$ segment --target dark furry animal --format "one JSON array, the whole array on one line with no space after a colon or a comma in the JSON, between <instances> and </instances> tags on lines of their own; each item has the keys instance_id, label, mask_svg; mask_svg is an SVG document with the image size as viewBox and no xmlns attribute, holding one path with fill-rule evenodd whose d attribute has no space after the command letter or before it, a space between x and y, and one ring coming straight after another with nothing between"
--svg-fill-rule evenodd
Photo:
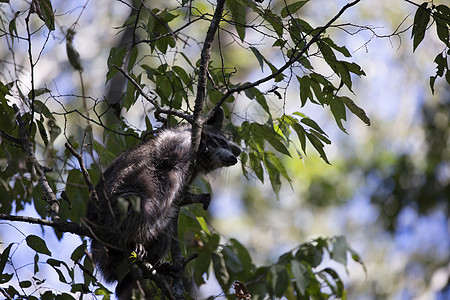
<instances>
[{"instance_id":1,"label":"dark furry animal","mask_svg":"<svg viewBox=\"0 0 450 300\"><path fill-rule=\"evenodd\" d=\"M97 236L92 241L91 251L97 267L107 282L120 281L116 291L122 300L128 298L130 292L131 276L124 280L117 275L129 272L127 259L134 250L141 259L157 266L164 258L171 244L177 222L179 207L185 204L200 202L207 208L210 198L209 194L194 195L183 189L190 159L191 133L191 125L185 125L169 129L163 130L153 138L122 154L114 160L106 170L96 187L99 201L95 203L91 200L88 205L87 212L88 223ZM240 149L233 143L228 141L220 130L224 116L221 108L204 126L193 178L199 173L206 173L218 168L236 164ZM128 294L121 290L128 289Z\"/></svg>"}]
</instances>

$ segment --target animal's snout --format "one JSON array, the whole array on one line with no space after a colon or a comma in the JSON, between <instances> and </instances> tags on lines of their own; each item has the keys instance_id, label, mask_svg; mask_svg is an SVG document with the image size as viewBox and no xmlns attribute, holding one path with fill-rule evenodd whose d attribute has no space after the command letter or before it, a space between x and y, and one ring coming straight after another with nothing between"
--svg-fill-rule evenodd
<instances>
[{"instance_id":1,"label":"animal's snout","mask_svg":"<svg viewBox=\"0 0 450 300\"><path fill-rule=\"evenodd\" d=\"M227 166L231 166L236 164L238 162L236 157L235 156L231 154L231 155L228 156L225 160L225 162Z\"/></svg>"}]
</instances>

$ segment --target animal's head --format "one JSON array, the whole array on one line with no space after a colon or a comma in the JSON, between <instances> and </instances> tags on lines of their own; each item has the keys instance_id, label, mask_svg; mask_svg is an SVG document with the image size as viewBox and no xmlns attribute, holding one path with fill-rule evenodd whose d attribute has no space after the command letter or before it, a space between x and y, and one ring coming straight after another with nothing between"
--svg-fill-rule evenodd
<instances>
[{"instance_id":1,"label":"animal's head","mask_svg":"<svg viewBox=\"0 0 450 300\"><path fill-rule=\"evenodd\" d=\"M197 158L197 168L199 172L207 173L208 172L218 168L231 166L237 164L237 157L241 152L239 147L234 143L226 138L221 130L222 125L224 118L224 111L220 108L208 121L203 128L202 137Z\"/></svg>"}]
</instances>

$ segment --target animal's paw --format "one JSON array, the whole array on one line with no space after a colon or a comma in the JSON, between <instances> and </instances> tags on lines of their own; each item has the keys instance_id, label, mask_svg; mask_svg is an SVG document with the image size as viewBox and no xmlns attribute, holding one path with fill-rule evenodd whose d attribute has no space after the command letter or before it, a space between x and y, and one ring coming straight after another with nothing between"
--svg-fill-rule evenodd
<instances>
[{"instance_id":1,"label":"animal's paw","mask_svg":"<svg viewBox=\"0 0 450 300\"><path fill-rule=\"evenodd\" d=\"M136 258L139 260L145 260L145 258L147 254L147 252L143 245L138 243L139 244L136 244L134 251L136 254Z\"/></svg>"}]
</instances>

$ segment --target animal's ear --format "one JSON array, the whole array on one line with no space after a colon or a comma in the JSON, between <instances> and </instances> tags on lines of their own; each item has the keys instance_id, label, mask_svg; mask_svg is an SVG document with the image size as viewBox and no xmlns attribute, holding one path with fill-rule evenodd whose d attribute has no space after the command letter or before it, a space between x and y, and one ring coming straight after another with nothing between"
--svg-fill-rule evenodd
<instances>
[{"instance_id":1,"label":"animal's ear","mask_svg":"<svg viewBox=\"0 0 450 300\"><path fill-rule=\"evenodd\" d=\"M217 128L221 128L224 118L224 112L222 108L220 107L215 113L207 122L207 124Z\"/></svg>"}]
</instances>

